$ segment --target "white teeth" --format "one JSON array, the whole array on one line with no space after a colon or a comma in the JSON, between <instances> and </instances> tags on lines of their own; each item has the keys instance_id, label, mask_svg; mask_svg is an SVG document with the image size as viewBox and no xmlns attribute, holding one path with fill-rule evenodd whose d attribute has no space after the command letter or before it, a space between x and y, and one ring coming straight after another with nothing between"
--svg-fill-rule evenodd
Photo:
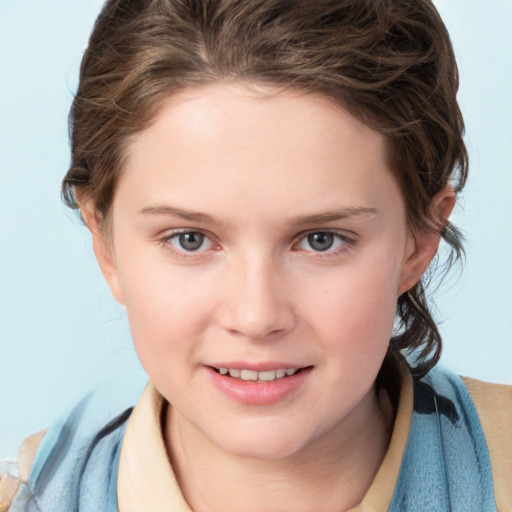
<instances>
[{"instance_id":1,"label":"white teeth","mask_svg":"<svg viewBox=\"0 0 512 512\"><path fill-rule=\"evenodd\" d=\"M263 381L268 382L283 378L284 377L294 375L299 370L298 368L282 369L263 371L260 372L252 370L244 369L219 368L218 372L222 375L229 375L231 377L247 381Z\"/></svg>"},{"instance_id":2,"label":"white teeth","mask_svg":"<svg viewBox=\"0 0 512 512\"><path fill-rule=\"evenodd\" d=\"M258 373L257 371L247 370L241 370L241 379L247 381L251 380L252 381L258 380Z\"/></svg>"}]
</instances>

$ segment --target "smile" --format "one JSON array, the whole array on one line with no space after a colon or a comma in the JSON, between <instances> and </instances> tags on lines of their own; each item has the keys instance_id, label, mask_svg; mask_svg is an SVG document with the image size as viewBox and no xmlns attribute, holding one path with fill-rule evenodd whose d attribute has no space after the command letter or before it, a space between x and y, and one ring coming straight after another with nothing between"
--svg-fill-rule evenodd
<instances>
[{"instance_id":1,"label":"smile","mask_svg":"<svg viewBox=\"0 0 512 512\"><path fill-rule=\"evenodd\" d=\"M268 382L289 377L301 371L303 368L296 368L280 369L264 371L258 371L246 369L224 368L215 368L213 369L222 375L245 381L261 381Z\"/></svg>"},{"instance_id":2,"label":"smile","mask_svg":"<svg viewBox=\"0 0 512 512\"><path fill-rule=\"evenodd\" d=\"M226 363L207 367L213 383L222 393L240 403L250 405L268 405L277 403L296 393L304 385L315 366L299 367L290 367L285 363L276 364L273 368L268 365L272 363L261 364L257 367L248 368L242 363L238 364L234 362L230 365Z\"/></svg>"}]
</instances>

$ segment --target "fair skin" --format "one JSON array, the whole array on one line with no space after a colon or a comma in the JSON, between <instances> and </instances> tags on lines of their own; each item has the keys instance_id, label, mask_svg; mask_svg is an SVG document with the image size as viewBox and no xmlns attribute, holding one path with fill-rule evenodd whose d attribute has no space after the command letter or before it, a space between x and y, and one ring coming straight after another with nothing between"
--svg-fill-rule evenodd
<instances>
[{"instance_id":1,"label":"fair skin","mask_svg":"<svg viewBox=\"0 0 512 512\"><path fill-rule=\"evenodd\" d=\"M218 84L185 91L166 100L151 126L133 138L112 205L112 240L104 241L91 200L83 203L83 214L92 232L97 259L116 299L126 307L137 354L153 383L170 404L164 434L170 458L187 501L195 512L234 511L296 512L345 510L360 502L376 473L388 446L391 427L389 405L374 393L374 383L389 343L398 296L415 285L438 248L439 235L426 230L411 235L399 186L387 164L385 138L321 97L285 91L270 96L238 84ZM447 219L455 200L451 188L434 197L433 206ZM284 368L297 374L279 378Z\"/></svg>"}]
</instances>

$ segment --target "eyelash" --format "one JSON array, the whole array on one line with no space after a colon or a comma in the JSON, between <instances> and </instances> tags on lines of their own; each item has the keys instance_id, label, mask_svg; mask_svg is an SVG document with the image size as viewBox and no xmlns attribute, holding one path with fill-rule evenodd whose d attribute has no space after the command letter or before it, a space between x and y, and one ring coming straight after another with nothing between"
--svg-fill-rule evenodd
<instances>
[{"instance_id":1,"label":"eyelash","mask_svg":"<svg viewBox=\"0 0 512 512\"><path fill-rule=\"evenodd\" d=\"M317 230L309 231L300 235L300 236L293 246L299 248L300 251L302 249L298 246L304 242L308 242L311 248L311 240L307 240L314 235L328 235L334 238L333 243L338 245L333 249L329 246L325 251L310 249L312 250L304 249L304 250L315 255L315 257L333 257L338 256L356 245L356 239L338 231L325 229L327 230Z\"/></svg>"},{"instance_id":2,"label":"eyelash","mask_svg":"<svg viewBox=\"0 0 512 512\"><path fill-rule=\"evenodd\" d=\"M314 230L305 232L299 235L291 247L296 250L302 250L320 257L329 257L338 256L350 248L356 246L356 240L352 237L334 230ZM217 251L220 246L214 242L211 236L199 230L179 230L171 233L162 238L159 243L174 254L186 258L193 258L203 254L206 250L188 250L182 247L180 248L172 245L175 239L179 245L179 237L186 235L200 235L203 239L199 249L206 243L213 245ZM308 238L314 235L328 235L334 237L333 244L338 244L333 251L329 246L325 251L310 249L310 250L299 247L304 241L308 242Z\"/></svg>"},{"instance_id":3,"label":"eyelash","mask_svg":"<svg viewBox=\"0 0 512 512\"><path fill-rule=\"evenodd\" d=\"M206 243L213 245L216 243L212 239L212 237L198 230L178 230L180 231L175 231L163 237L160 242L165 248L174 254L186 258L196 257L206 251L202 250L188 250L182 247L180 248L173 246L173 241L176 240L178 244L180 237L186 235L200 235L203 239L200 248Z\"/></svg>"}]
</instances>

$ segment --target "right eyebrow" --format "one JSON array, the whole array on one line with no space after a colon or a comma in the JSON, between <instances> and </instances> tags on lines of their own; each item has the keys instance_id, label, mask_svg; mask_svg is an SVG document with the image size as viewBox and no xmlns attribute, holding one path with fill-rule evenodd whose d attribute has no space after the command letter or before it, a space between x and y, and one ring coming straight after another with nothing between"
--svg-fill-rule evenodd
<instances>
[{"instance_id":1,"label":"right eyebrow","mask_svg":"<svg viewBox=\"0 0 512 512\"><path fill-rule=\"evenodd\" d=\"M185 210L167 205L150 205L143 208L139 213L146 215L163 216L169 216L178 218L193 222L211 224L222 224L222 222L210 215L205 213L194 211Z\"/></svg>"}]
</instances>

